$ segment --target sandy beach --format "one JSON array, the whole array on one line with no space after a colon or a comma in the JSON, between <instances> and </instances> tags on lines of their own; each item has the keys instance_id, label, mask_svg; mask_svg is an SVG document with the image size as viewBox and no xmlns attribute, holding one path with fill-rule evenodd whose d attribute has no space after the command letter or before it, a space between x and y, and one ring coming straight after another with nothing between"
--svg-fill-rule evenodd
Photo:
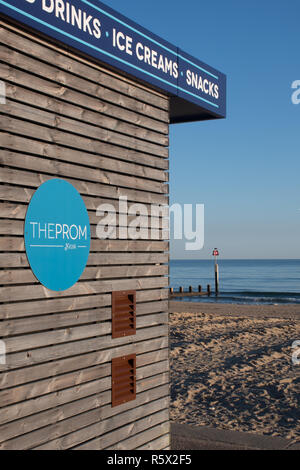
<instances>
[{"instance_id":1,"label":"sandy beach","mask_svg":"<svg viewBox=\"0 0 300 470\"><path fill-rule=\"evenodd\" d=\"M300 338L300 305L245 306L241 305L193 303L187 302L170 302L171 338L171 368L172 392L171 417L174 422L237 431L283 437L294 443L300 442L300 365L292 365L292 343Z\"/></svg>"}]
</instances>

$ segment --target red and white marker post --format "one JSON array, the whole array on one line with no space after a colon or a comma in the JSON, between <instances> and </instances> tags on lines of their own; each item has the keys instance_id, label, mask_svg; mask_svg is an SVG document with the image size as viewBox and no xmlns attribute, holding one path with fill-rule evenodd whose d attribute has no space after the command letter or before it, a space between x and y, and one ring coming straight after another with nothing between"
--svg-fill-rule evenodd
<instances>
[{"instance_id":1,"label":"red and white marker post","mask_svg":"<svg viewBox=\"0 0 300 470\"><path fill-rule=\"evenodd\" d=\"M217 257L219 256L219 252L217 248L214 248L213 253L214 258L215 262L215 295L217 296L219 293L219 267L217 261Z\"/></svg>"}]
</instances>

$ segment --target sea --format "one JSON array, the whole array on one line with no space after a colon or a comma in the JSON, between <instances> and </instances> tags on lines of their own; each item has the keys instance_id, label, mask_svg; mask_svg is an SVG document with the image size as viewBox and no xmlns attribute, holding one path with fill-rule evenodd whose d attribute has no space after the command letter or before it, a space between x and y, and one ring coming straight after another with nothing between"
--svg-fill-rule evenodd
<instances>
[{"instance_id":1,"label":"sea","mask_svg":"<svg viewBox=\"0 0 300 470\"><path fill-rule=\"evenodd\" d=\"M175 292L181 286L187 291L189 286L193 286L194 290L198 289L199 284L205 292L207 288L207 284L211 284L212 292L211 297L191 297L175 298L178 300L197 302L212 302L246 304L300 304L300 260L226 260L218 259L220 276L219 294L216 298L214 291L214 260L170 260L170 286L175 288Z\"/></svg>"}]
</instances>

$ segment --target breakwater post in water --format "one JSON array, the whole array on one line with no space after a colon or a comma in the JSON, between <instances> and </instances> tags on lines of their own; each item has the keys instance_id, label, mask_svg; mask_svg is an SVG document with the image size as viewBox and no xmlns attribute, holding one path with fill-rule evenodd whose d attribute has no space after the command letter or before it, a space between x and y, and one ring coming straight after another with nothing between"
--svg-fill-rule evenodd
<instances>
[{"instance_id":1,"label":"breakwater post in water","mask_svg":"<svg viewBox=\"0 0 300 470\"><path fill-rule=\"evenodd\" d=\"M207 290L206 292L202 290L202 286L200 285L198 286L198 290L194 290L192 286L189 286L188 291L184 291L184 289L181 285L176 293L173 287L170 287L169 291L170 295L170 297L190 297L195 296L193 297L206 296L210 296L211 294L211 287L209 283L207 286Z\"/></svg>"},{"instance_id":2,"label":"breakwater post in water","mask_svg":"<svg viewBox=\"0 0 300 470\"><path fill-rule=\"evenodd\" d=\"M219 256L219 252L217 248L216 247L213 251L213 253L215 264L215 295L218 296L219 292L219 267L217 261L217 257Z\"/></svg>"}]
</instances>

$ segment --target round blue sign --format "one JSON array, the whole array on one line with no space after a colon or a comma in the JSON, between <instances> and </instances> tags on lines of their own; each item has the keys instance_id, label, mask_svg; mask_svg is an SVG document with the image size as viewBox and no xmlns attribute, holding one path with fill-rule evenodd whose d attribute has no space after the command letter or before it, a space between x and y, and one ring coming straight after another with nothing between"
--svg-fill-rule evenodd
<instances>
[{"instance_id":1,"label":"round blue sign","mask_svg":"<svg viewBox=\"0 0 300 470\"><path fill-rule=\"evenodd\" d=\"M47 288L54 291L62 291L66 290L75 284L82 274L86 266L90 249L90 230L89 217L84 203L78 191L69 183L61 179L53 179L42 184L34 194L28 207L25 222L25 247L29 263L36 278Z\"/></svg>"}]
</instances>

